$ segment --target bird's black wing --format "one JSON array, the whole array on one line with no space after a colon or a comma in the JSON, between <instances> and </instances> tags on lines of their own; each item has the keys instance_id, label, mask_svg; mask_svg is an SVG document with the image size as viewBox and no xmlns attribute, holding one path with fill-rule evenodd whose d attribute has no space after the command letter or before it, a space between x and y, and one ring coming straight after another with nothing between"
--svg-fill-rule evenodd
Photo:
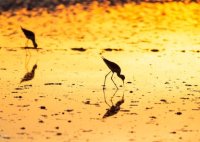
<instances>
[{"instance_id":1,"label":"bird's black wing","mask_svg":"<svg viewBox=\"0 0 200 142\"><path fill-rule=\"evenodd\" d=\"M22 27L21 28L26 37L30 39L30 38L34 38L34 36L35 36L33 32Z\"/></svg>"},{"instance_id":2,"label":"bird's black wing","mask_svg":"<svg viewBox=\"0 0 200 142\"><path fill-rule=\"evenodd\" d=\"M115 63L106 59L107 58L102 57L102 58L106 64L112 72L121 72L121 68Z\"/></svg>"}]
</instances>

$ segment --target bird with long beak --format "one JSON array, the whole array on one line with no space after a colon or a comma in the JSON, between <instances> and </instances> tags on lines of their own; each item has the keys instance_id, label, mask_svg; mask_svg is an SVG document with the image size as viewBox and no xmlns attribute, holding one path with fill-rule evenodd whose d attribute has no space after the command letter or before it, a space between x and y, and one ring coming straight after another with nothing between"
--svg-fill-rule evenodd
<instances>
[{"instance_id":1,"label":"bird with long beak","mask_svg":"<svg viewBox=\"0 0 200 142\"><path fill-rule=\"evenodd\" d=\"M110 61L103 57L102 58L103 60L108 67L111 71L105 76L104 82L104 86L105 88L105 84L107 76L112 72L111 80L112 80L117 89L119 88L117 86L113 79L113 76L115 72L119 78L123 81L123 87L124 85L125 76L122 74L121 73L121 68L119 67L120 66L115 63Z\"/></svg>"}]
</instances>

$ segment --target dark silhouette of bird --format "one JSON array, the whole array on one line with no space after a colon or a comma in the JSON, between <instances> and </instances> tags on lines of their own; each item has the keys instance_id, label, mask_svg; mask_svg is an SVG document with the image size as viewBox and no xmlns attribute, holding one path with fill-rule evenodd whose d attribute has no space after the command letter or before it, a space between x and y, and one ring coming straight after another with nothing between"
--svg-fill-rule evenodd
<instances>
[{"instance_id":1,"label":"dark silhouette of bird","mask_svg":"<svg viewBox=\"0 0 200 142\"><path fill-rule=\"evenodd\" d=\"M114 104L113 105L113 100L112 102L113 98L117 92L118 89L117 89L111 98L111 101L112 105L109 105L107 101L106 102L105 92L103 88L104 98L105 103L109 106L109 107L106 112L103 116L103 118L105 118L115 115L119 112L121 108L120 107L124 102L125 101L124 98L124 92L122 98Z\"/></svg>"},{"instance_id":2,"label":"dark silhouette of bird","mask_svg":"<svg viewBox=\"0 0 200 142\"><path fill-rule=\"evenodd\" d=\"M20 83L31 80L34 78L36 67L37 69L37 64L35 64L32 69L31 72L27 72L24 76Z\"/></svg>"},{"instance_id":3,"label":"dark silhouette of bird","mask_svg":"<svg viewBox=\"0 0 200 142\"><path fill-rule=\"evenodd\" d=\"M108 67L111 71L105 76L104 82L104 86L105 88L105 84L107 76L112 72L111 80L112 80L117 89L119 88L117 86L113 79L113 76L115 72L120 79L121 77L122 82L123 80L123 86L124 84L125 76L121 74L121 68L115 63L110 61L103 57L102 58L103 60Z\"/></svg>"},{"instance_id":4,"label":"dark silhouette of bird","mask_svg":"<svg viewBox=\"0 0 200 142\"><path fill-rule=\"evenodd\" d=\"M103 118L104 118L115 115L116 114L120 111L120 106L124 103L124 99L120 99L122 100L119 100L116 104L111 106L104 115Z\"/></svg>"},{"instance_id":5,"label":"dark silhouette of bird","mask_svg":"<svg viewBox=\"0 0 200 142\"><path fill-rule=\"evenodd\" d=\"M24 34L28 40L27 40L26 45L26 47L29 39L30 41L31 40L34 46L34 48L37 48L38 46L35 39L35 35L34 32L33 32L22 27L21 28Z\"/></svg>"}]
</instances>

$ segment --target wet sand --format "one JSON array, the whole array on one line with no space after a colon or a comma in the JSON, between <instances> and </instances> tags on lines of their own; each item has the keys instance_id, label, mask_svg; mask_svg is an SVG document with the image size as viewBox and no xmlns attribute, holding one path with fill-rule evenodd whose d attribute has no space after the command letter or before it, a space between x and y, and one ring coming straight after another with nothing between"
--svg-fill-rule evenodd
<instances>
[{"instance_id":1,"label":"wet sand","mask_svg":"<svg viewBox=\"0 0 200 142\"><path fill-rule=\"evenodd\" d=\"M0 42L0 89L1 93L0 104L0 141L8 142L47 141L53 142L58 141L117 141L158 142L178 141L183 142L200 142L200 102L199 71L200 24L199 11L200 5L192 3L187 5L182 3L167 3L165 4L128 4L123 7L119 6L113 7L91 5L90 11L84 11L80 4L66 9L60 5L56 11L49 13L42 9L34 11L19 10L12 14L8 12L0 15L0 20L5 22L0 23L1 29ZM120 65L122 72L126 77L125 86L116 91L115 86L108 76L105 89L103 93L102 88L104 77L109 71L101 58L102 55ZM40 49L23 49L26 40L20 29L20 25L33 30ZM25 74L31 71L36 63L35 76L32 80L20 83ZM113 104L118 109L106 118L102 118ZM121 87L122 81L114 75L115 82ZM125 100L118 108L116 104L121 100ZM31 41L28 46L32 46Z\"/></svg>"}]
</instances>

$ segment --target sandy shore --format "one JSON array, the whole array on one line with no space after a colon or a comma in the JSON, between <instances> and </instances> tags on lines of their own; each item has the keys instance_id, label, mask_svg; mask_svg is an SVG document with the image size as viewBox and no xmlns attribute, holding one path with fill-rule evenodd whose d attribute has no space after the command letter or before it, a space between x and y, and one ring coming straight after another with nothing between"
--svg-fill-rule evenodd
<instances>
[{"instance_id":1,"label":"sandy shore","mask_svg":"<svg viewBox=\"0 0 200 142\"><path fill-rule=\"evenodd\" d=\"M0 141L10 142L45 141L51 142L60 141L66 142L73 141L112 141L159 142L190 142L200 142L200 127L199 123L200 115L200 109L199 66L200 36L199 13L200 5L196 4L169 3L167 4L128 4L123 7L98 7L94 3L88 11L84 11L81 5L66 9L60 5L55 12L49 13L41 9L37 11L27 11L23 9L15 12L15 14L7 13L0 14L0 20L5 22L0 22L0 42L0 89L1 93L0 104ZM114 75L114 79L120 89L116 92L115 86L108 76L105 92L102 88L104 76L110 71L101 59L101 55L119 64L126 78L125 87L121 87L122 81ZM23 49L26 40L20 29L20 25L35 32L39 49ZM34 79L20 84L21 80L26 73L31 71L35 64L37 64ZM107 117L103 117L111 106L117 108L117 102L121 102L117 110ZM28 46L32 46L31 41Z\"/></svg>"}]
</instances>

